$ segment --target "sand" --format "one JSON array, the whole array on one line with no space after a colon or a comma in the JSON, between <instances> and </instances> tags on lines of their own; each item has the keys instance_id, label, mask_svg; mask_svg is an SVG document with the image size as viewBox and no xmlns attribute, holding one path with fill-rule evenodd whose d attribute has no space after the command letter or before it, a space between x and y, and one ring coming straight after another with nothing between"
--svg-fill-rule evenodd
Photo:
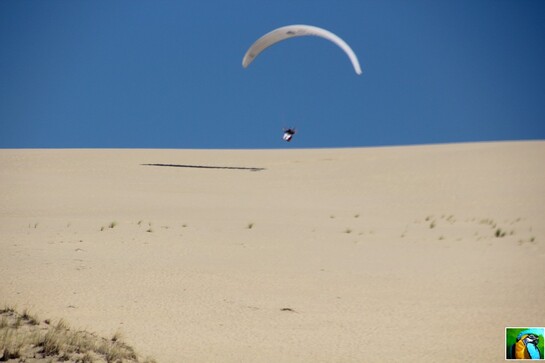
<instances>
[{"instance_id":1,"label":"sand","mask_svg":"<svg viewBox=\"0 0 545 363\"><path fill-rule=\"evenodd\" d=\"M371 148L298 150L0 150L0 302L30 309L40 316L66 320L70 324L108 337L120 331L130 345L161 362L275 362L498 361L505 357L504 338L506 326L545 326L545 141L530 141Z\"/></svg>"}]
</instances>

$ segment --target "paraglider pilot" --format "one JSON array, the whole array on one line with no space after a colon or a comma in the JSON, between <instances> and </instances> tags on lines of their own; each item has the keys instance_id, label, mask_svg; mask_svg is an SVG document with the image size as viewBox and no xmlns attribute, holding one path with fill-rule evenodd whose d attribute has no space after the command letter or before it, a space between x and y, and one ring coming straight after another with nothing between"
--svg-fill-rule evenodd
<instances>
[{"instance_id":1,"label":"paraglider pilot","mask_svg":"<svg viewBox=\"0 0 545 363\"><path fill-rule=\"evenodd\" d=\"M283 139L288 142L290 142L293 136L296 132L296 130L291 128L287 128L289 129L283 129L284 133L283 135Z\"/></svg>"}]
</instances>

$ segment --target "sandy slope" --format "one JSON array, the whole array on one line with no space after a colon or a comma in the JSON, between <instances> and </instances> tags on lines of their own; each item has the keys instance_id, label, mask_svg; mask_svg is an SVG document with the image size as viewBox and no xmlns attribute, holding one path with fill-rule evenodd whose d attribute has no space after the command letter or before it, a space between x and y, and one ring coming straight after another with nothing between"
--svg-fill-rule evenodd
<instances>
[{"instance_id":1,"label":"sandy slope","mask_svg":"<svg viewBox=\"0 0 545 363\"><path fill-rule=\"evenodd\" d=\"M498 361L504 358L504 327L545 324L545 142L514 142L385 148L257 151L193 150L0 150L0 302L29 308L43 316L66 319L71 324L108 336L120 330L135 349L162 362L265 362Z\"/></svg>"}]
</instances>

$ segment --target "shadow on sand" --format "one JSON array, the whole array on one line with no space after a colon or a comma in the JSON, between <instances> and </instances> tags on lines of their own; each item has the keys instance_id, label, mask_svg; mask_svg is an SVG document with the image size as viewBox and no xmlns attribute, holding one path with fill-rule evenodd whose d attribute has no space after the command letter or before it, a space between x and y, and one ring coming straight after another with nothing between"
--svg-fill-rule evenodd
<instances>
[{"instance_id":1,"label":"shadow on sand","mask_svg":"<svg viewBox=\"0 0 545 363\"><path fill-rule=\"evenodd\" d=\"M142 164L140 165L147 166L167 167L182 168L188 168L211 169L220 169L243 170L252 171L254 172L266 170L266 168L248 167L240 167L220 166L216 166L194 165L171 164L161 164L157 163L155 164Z\"/></svg>"}]
</instances>

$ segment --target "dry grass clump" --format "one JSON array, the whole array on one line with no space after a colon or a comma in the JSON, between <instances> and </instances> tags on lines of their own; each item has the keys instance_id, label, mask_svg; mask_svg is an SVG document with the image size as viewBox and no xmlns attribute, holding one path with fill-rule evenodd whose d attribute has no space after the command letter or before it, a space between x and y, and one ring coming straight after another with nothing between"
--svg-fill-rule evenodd
<instances>
[{"instance_id":1,"label":"dry grass clump","mask_svg":"<svg viewBox=\"0 0 545 363\"><path fill-rule=\"evenodd\" d=\"M111 339L102 338L88 332L71 329L65 321L61 319L56 325L51 325L48 320L41 322L27 310L20 314L13 307L6 307L0 310L0 361L15 359L19 361L25 361L29 359L38 362L65 361L74 362L105 362L110 363L119 362L136 363L140 362L153 363L153 359L140 360L134 349L122 341L120 333L116 333Z\"/></svg>"},{"instance_id":2,"label":"dry grass clump","mask_svg":"<svg viewBox=\"0 0 545 363\"><path fill-rule=\"evenodd\" d=\"M107 362L111 362L138 361L135 351L129 346L119 340L100 338L88 332L71 330L63 320L60 320L58 324L47 332L44 337L42 343L43 351L46 356L60 356L60 357L73 355L86 354L90 359L95 355L95 359L100 357Z\"/></svg>"},{"instance_id":3,"label":"dry grass clump","mask_svg":"<svg viewBox=\"0 0 545 363\"><path fill-rule=\"evenodd\" d=\"M39 319L37 315L33 314L27 309L25 309L22 314L21 317L22 319L27 321L29 324L34 325L38 325L39 323Z\"/></svg>"}]
</instances>

